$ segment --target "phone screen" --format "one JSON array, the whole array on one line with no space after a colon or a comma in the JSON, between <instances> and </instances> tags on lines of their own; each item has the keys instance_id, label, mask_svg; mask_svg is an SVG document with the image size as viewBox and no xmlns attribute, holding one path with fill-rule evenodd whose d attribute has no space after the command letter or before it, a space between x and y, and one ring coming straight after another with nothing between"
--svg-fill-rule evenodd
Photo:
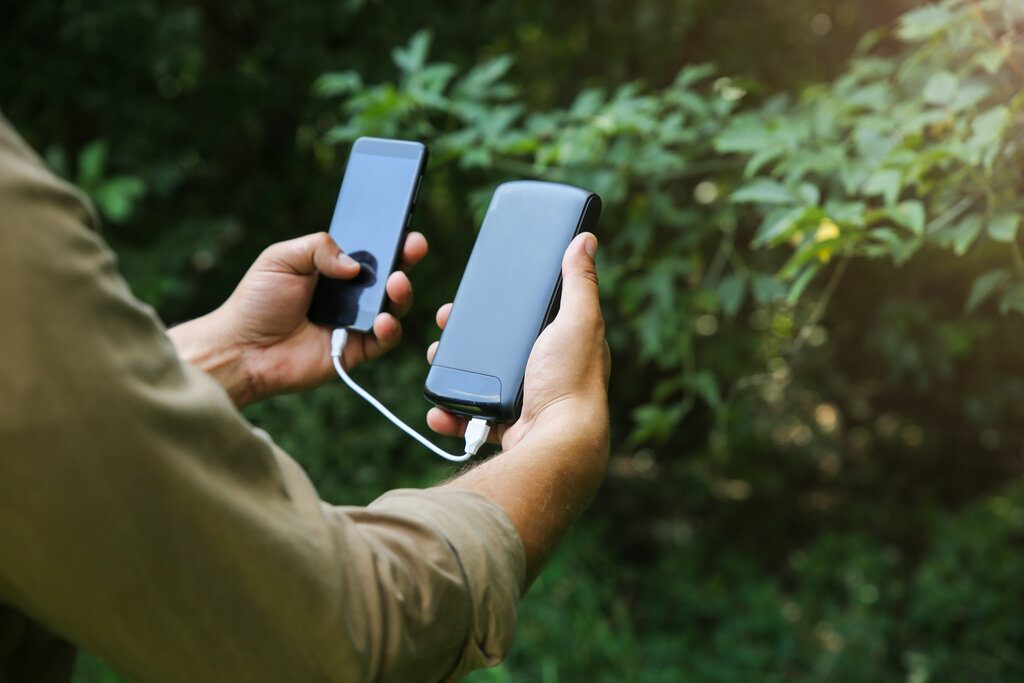
<instances>
[{"instance_id":1,"label":"phone screen","mask_svg":"<svg viewBox=\"0 0 1024 683\"><path fill-rule=\"evenodd\" d=\"M395 267L426 159L426 147L421 143L360 137L353 146L330 226L329 232L343 251L361 263L360 275L351 281L335 280L321 276L308 316L315 322L364 331L372 329L373 320L383 309L386 280Z\"/></svg>"}]
</instances>

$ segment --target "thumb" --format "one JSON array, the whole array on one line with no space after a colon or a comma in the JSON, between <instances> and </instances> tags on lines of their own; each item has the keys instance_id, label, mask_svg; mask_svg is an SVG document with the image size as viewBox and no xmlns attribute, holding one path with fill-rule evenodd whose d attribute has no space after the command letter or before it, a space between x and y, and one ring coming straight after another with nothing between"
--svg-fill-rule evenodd
<instances>
[{"instance_id":1,"label":"thumb","mask_svg":"<svg viewBox=\"0 0 1024 683\"><path fill-rule=\"evenodd\" d=\"M360 272L360 264L343 252L327 232L320 232L274 244L267 248L255 264L260 269L302 275L309 275L318 272L333 278L348 279L355 277Z\"/></svg>"},{"instance_id":2,"label":"thumb","mask_svg":"<svg viewBox=\"0 0 1024 683\"><path fill-rule=\"evenodd\" d=\"M598 278L594 257L598 246L597 239L592 233L584 232L579 235L571 242L564 255L562 265L562 291L560 303L560 315L563 311L575 319L590 319L599 320L601 316L598 285Z\"/></svg>"}]
</instances>

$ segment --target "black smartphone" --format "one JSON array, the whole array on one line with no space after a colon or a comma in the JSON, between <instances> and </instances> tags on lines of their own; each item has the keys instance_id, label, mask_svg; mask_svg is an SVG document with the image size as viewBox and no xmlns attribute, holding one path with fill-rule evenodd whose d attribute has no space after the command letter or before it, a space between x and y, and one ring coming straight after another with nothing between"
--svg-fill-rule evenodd
<instances>
[{"instance_id":1,"label":"black smartphone","mask_svg":"<svg viewBox=\"0 0 1024 683\"><path fill-rule=\"evenodd\" d=\"M353 280L341 280L320 276L308 313L308 318L315 323L364 332L371 331L375 318L384 308L386 280L396 266L417 198L428 156L427 146L418 142L363 137L356 140L350 154L329 230L330 234L345 253L360 263L361 271Z\"/></svg>"},{"instance_id":2,"label":"black smartphone","mask_svg":"<svg viewBox=\"0 0 1024 683\"><path fill-rule=\"evenodd\" d=\"M466 417L482 417L495 422L515 421L520 413L526 364L537 337L557 312L561 280L561 263L566 247L579 232L593 230L600 214L601 200L595 193L568 185L535 181L515 181L500 185L495 191L475 243L424 386L424 395L434 404Z\"/></svg>"}]
</instances>

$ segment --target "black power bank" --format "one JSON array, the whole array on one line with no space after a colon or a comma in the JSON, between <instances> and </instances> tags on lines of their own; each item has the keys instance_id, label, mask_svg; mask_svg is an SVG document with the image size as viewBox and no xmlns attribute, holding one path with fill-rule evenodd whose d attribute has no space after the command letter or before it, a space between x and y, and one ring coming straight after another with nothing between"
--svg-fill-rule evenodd
<instances>
[{"instance_id":1,"label":"black power bank","mask_svg":"<svg viewBox=\"0 0 1024 683\"><path fill-rule=\"evenodd\" d=\"M593 230L600 214L601 200L595 193L568 185L535 181L515 181L500 185L495 191L456 294L454 304L424 386L424 395L433 403L457 414L500 422L514 421L520 413L526 364L537 336L556 315L561 281L561 263L566 247L579 232Z\"/></svg>"}]
</instances>

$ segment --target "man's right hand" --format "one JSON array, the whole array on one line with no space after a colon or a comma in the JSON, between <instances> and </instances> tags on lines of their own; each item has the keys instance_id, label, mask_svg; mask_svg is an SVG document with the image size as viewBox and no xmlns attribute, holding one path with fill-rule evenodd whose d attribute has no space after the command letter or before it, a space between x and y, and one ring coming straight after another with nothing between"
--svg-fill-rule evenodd
<instances>
[{"instance_id":1,"label":"man's right hand","mask_svg":"<svg viewBox=\"0 0 1024 683\"><path fill-rule=\"evenodd\" d=\"M607 387L610 371L610 356L604 333L604 323L598 295L598 281L593 255L597 248L597 240L591 233L582 233L569 245L563 260L563 288L558 315L537 339L527 364L522 411L518 421L510 425L496 425L491 432L491 441L499 441L505 450L512 448L527 436L537 424L556 423L571 432L580 432L581 439L599 442L594 446L602 446L607 436ZM435 406L427 414L428 425L439 434L461 437L469 421ZM442 330L446 324L453 304L447 303L438 310L436 320ZM427 352L428 362L432 362L439 342L433 342Z\"/></svg>"},{"instance_id":2,"label":"man's right hand","mask_svg":"<svg viewBox=\"0 0 1024 683\"><path fill-rule=\"evenodd\" d=\"M534 577L572 519L590 502L603 476L608 458L609 420L607 402L610 359L600 307L597 275L593 256L597 247L596 236L585 232L572 241L565 253L562 265L563 284L559 313L534 344L526 369L523 409L518 422L495 430L505 452L445 485L470 490L488 497L505 509L520 533L527 555L527 577ZM427 415L429 427L442 434L461 437L468 421L435 407ZM438 310L437 323L443 328L450 312L450 303ZM428 349L428 360L432 360L437 342Z\"/></svg>"}]
</instances>

